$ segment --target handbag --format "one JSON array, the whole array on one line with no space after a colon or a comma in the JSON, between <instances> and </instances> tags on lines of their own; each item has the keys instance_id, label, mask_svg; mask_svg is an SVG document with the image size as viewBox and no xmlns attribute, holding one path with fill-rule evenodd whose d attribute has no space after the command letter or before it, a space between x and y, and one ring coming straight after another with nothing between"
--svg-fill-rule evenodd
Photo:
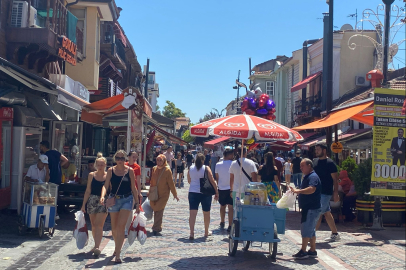
<instances>
[{"instance_id":1,"label":"handbag","mask_svg":"<svg viewBox=\"0 0 406 270\"><path fill-rule=\"evenodd\" d=\"M158 192L158 184L160 179L162 175L165 170L164 169L166 168L164 168L158 178L156 185L151 187L150 188L148 197L150 201L157 201L159 199ZM155 167L155 169L154 172L156 169Z\"/></svg>"},{"instance_id":2,"label":"handbag","mask_svg":"<svg viewBox=\"0 0 406 270\"><path fill-rule=\"evenodd\" d=\"M119 189L123 180L126 175L125 173L121 180L116 192L114 196L108 196L110 197L106 200L105 204L107 208L114 206L116 202L116 196Z\"/></svg>"},{"instance_id":3,"label":"handbag","mask_svg":"<svg viewBox=\"0 0 406 270\"><path fill-rule=\"evenodd\" d=\"M211 196L216 194L215 190L213 186L207 176L207 166L205 166L204 178L200 178L200 192L205 195L209 195Z\"/></svg>"}]
</instances>

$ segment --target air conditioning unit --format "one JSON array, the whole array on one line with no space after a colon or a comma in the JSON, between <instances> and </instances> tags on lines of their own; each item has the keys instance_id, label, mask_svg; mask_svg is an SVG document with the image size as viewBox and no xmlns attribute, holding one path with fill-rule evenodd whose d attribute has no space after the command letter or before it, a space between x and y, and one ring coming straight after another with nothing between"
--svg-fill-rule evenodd
<instances>
[{"instance_id":1,"label":"air conditioning unit","mask_svg":"<svg viewBox=\"0 0 406 270\"><path fill-rule=\"evenodd\" d=\"M36 25L37 17L37 11L34 7L30 6L30 12L29 25L27 25L28 7L28 2L24 1L14 1L13 4L11 18L11 26L16 27L29 27L34 26Z\"/></svg>"},{"instance_id":2,"label":"air conditioning unit","mask_svg":"<svg viewBox=\"0 0 406 270\"><path fill-rule=\"evenodd\" d=\"M355 78L355 82L356 86L369 86L370 84L370 82L366 80L366 77L364 76L356 76Z\"/></svg>"}]
</instances>

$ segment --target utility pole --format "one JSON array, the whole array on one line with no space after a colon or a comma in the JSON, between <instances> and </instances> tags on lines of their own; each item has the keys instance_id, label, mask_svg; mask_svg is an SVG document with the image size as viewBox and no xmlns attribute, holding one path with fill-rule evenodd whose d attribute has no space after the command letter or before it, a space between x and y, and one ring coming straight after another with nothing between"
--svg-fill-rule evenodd
<instances>
[{"instance_id":1,"label":"utility pole","mask_svg":"<svg viewBox=\"0 0 406 270\"><path fill-rule=\"evenodd\" d=\"M327 84L326 108L327 116L331 112L332 108L333 90L333 29L334 25L333 22L334 4L334 0L327 0L329 7L329 22L328 33L329 31L328 40L328 54L327 67L328 65ZM326 139L327 149L330 154L330 148L332 141L332 127L326 127ZM338 139L338 136L335 138Z\"/></svg>"},{"instance_id":2,"label":"utility pole","mask_svg":"<svg viewBox=\"0 0 406 270\"><path fill-rule=\"evenodd\" d=\"M240 114L241 112L241 110L239 108L239 89L240 87L238 83L237 88L237 102L236 106L237 114ZM240 69L238 72L238 77L237 82L239 82L240 76Z\"/></svg>"},{"instance_id":3,"label":"utility pole","mask_svg":"<svg viewBox=\"0 0 406 270\"><path fill-rule=\"evenodd\" d=\"M388 67L388 56L389 46L390 26L390 20L391 6L394 1L395 0L382 0L382 1L385 5L385 12L384 33L384 41L383 46L384 44L383 57L383 66L382 70L384 78L383 81L383 85L386 85L388 78L387 79Z\"/></svg>"},{"instance_id":4,"label":"utility pole","mask_svg":"<svg viewBox=\"0 0 406 270\"><path fill-rule=\"evenodd\" d=\"M145 83L144 96L148 101L148 85L149 69L149 63L150 59L148 57L147 59L146 75Z\"/></svg>"}]
</instances>

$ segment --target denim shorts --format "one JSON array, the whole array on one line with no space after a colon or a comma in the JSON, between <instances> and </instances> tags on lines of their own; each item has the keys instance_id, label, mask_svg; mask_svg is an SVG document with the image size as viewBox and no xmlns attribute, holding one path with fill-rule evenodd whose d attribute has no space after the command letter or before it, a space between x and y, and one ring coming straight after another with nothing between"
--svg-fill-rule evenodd
<instances>
[{"instance_id":1,"label":"denim shorts","mask_svg":"<svg viewBox=\"0 0 406 270\"><path fill-rule=\"evenodd\" d=\"M327 212L330 212L331 210L330 206L330 202L332 195L327 195L321 194L321 214L323 214Z\"/></svg>"},{"instance_id":2,"label":"denim shorts","mask_svg":"<svg viewBox=\"0 0 406 270\"><path fill-rule=\"evenodd\" d=\"M303 238L311 238L316 236L316 225L318 220L321 213L321 209L309 209L307 213L306 221L302 223L301 224L301 234Z\"/></svg>"},{"instance_id":3,"label":"denim shorts","mask_svg":"<svg viewBox=\"0 0 406 270\"><path fill-rule=\"evenodd\" d=\"M188 196L189 204L189 209L192 210L198 210L200 203L202 206L202 210L205 212L207 212L211 210L211 206L212 196L210 195L206 195L199 193L189 192Z\"/></svg>"},{"instance_id":4,"label":"denim shorts","mask_svg":"<svg viewBox=\"0 0 406 270\"><path fill-rule=\"evenodd\" d=\"M116 198L114 206L108 208L108 212L118 212L121 210L127 210L132 211L133 209L133 195L130 195L130 196L123 198L118 199Z\"/></svg>"}]
</instances>

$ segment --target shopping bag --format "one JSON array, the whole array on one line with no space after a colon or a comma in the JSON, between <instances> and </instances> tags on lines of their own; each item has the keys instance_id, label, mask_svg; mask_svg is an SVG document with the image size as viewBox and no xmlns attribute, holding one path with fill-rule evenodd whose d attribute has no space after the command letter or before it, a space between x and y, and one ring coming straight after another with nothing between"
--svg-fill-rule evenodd
<instances>
[{"instance_id":1,"label":"shopping bag","mask_svg":"<svg viewBox=\"0 0 406 270\"><path fill-rule=\"evenodd\" d=\"M138 216L137 214L138 222L138 233L137 238L141 245L143 245L145 242L147 238L147 233L145 227L146 227L146 223L147 219L144 214L144 212L141 212Z\"/></svg>"},{"instance_id":2,"label":"shopping bag","mask_svg":"<svg viewBox=\"0 0 406 270\"><path fill-rule=\"evenodd\" d=\"M296 198L296 195L290 190L288 190L276 204L277 208L283 209L295 207L294 206Z\"/></svg>"},{"instance_id":3,"label":"shopping bag","mask_svg":"<svg viewBox=\"0 0 406 270\"><path fill-rule=\"evenodd\" d=\"M153 211L150 205L150 201L147 197L146 199L142 205L142 209L144 210L144 216L145 216L147 220L151 220L153 216Z\"/></svg>"},{"instance_id":4,"label":"shopping bag","mask_svg":"<svg viewBox=\"0 0 406 270\"><path fill-rule=\"evenodd\" d=\"M81 211L77 211L75 214L75 220L77 221L73 234L73 236L76 240L76 244L78 249L83 249L88 243L88 231L84 215L85 214Z\"/></svg>"},{"instance_id":5,"label":"shopping bag","mask_svg":"<svg viewBox=\"0 0 406 270\"><path fill-rule=\"evenodd\" d=\"M147 237L147 233L145 228L147 219L146 218L143 211L139 214L134 216L134 218L132 222L128 231L128 241L129 245L132 245L136 239L143 245L145 242Z\"/></svg>"}]
</instances>

